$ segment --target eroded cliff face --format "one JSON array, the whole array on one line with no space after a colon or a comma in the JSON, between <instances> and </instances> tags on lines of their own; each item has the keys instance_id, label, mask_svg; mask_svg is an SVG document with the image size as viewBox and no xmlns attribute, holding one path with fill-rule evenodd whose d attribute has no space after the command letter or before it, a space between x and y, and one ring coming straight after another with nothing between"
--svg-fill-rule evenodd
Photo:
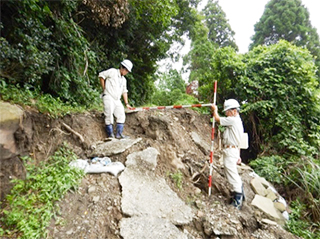
<instances>
[{"instance_id":1,"label":"eroded cliff face","mask_svg":"<svg viewBox=\"0 0 320 239\"><path fill-rule=\"evenodd\" d=\"M138 112L127 115L124 133L134 139L133 144L129 145L122 141L105 141L104 122L101 112L69 115L62 118L53 119L45 115L29 110L19 111L15 126L10 129L6 124L1 124L1 144L0 171L2 200L11 188L10 177L25 178L24 165L19 156L28 155L40 162L52 154L63 142L67 142L79 157L90 163L92 158L106 156L106 151L112 162L121 162L126 168L116 176L108 173L87 174L76 192L68 193L59 203L60 211L49 227L49 238L221 238L296 238L278 225L284 222L276 208L276 214L281 220L274 218L262 209L252 205L252 201L258 196L267 198L267 194L259 195L259 186L269 192L264 180L256 189L251 181L256 180L251 168L244 165L238 168L245 186L246 200L241 212L229 205L230 193L229 186L224 175L219 146L219 134L215 138L215 145L213 172L212 195L208 197L209 159L211 139L211 126L209 117L188 109L174 109L176 110ZM10 132L10 136L3 137L4 132ZM119 147L111 152L111 147ZM5 144L3 139L7 139Z\"/></svg>"}]
</instances>

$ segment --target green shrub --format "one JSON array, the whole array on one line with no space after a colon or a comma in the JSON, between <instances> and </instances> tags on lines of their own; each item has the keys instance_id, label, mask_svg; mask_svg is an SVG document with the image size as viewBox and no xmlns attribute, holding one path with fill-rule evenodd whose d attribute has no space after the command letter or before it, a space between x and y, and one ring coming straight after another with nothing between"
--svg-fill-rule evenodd
<instances>
[{"instance_id":1,"label":"green shrub","mask_svg":"<svg viewBox=\"0 0 320 239\"><path fill-rule=\"evenodd\" d=\"M272 155L274 156L269 156L259 157L249 163L254 169L256 173L262 177L264 177L271 182L279 184L284 181L283 180L283 174L285 166L286 159L282 157L277 155Z\"/></svg>"},{"instance_id":2,"label":"green shrub","mask_svg":"<svg viewBox=\"0 0 320 239\"><path fill-rule=\"evenodd\" d=\"M176 186L180 189L182 189L183 174L178 170L176 171L178 172L173 173L169 173L170 178L175 182Z\"/></svg>"},{"instance_id":3,"label":"green shrub","mask_svg":"<svg viewBox=\"0 0 320 239\"><path fill-rule=\"evenodd\" d=\"M15 185L7 197L7 207L0 212L5 216L1 219L10 230L0 231L0 235L5 233L9 236L14 233L21 235L21 238L46 238L47 228L51 220L55 215L57 210L56 201L62 198L64 194L70 190L76 189L84 175L83 171L68 166L69 162L76 159L76 155L64 144L48 161L40 163L40 165L35 165L33 161L29 157L21 158L25 161L27 175L25 180L13 180Z\"/></svg>"},{"instance_id":4,"label":"green shrub","mask_svg":"<svg viewBox=\"0 0 320 239\"><path fill-rule=\"evenodd\" d=\"M311 239L320 238L320 230L319 232L320 223L318 222L314 222L307 220L306 221L305 214L307 205L302 203L298 198L297 200L293 201L290 206L292 211L290 215L290 220L287 222L286 227L287 230L296 235L306 239Z\"/></svg>"}]
</instances>

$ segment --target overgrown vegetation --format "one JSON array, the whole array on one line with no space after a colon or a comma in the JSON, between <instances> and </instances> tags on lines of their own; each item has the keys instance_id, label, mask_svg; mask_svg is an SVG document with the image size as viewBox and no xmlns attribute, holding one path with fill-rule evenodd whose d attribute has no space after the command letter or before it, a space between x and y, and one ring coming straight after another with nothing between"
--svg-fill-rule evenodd
<instances>
[{"instance_id":1,"label":"overgrown vegetation","mask_svg":"<svg viewBox=\"0 0 320 239\"><path fill-rule=\"evenodd\" d=\"M0 88L1 96L4 101L10 101L10 102L24 106L30 106L37 109L39 112L43 113L48 114L52 117L64 116L69 113L84 112L88 110L88 106L82 105L77 103L73 101L69 102L64 102L58 97L56 98L49 94L42 94L37 90L32 90L26 87L22 88L18 86L13 85L9 85L0 79ZM90 106L91 111L95 109L102 111L102 107L101 102L96 102L94 100Z\"/></svg>"},{"instance_id":2,"label":"overgrown vegetation","mask_svg":"<svg viewBox=\"0 0 320 239\"><path fill-rule=\"evenodd\" d=\"M123 58L128 58L134 62L133 73L128 76L129 101L134 106L146 104L155 105L194 104L200 101L212 102L213 94L213 81L218 80L217 102L220 110L225 99L234 98L243 103L241 112L245 127L250 137L250 153L255 160L250 163L259 174L272 182L302 192L292 197L293 216L288 225L289 231L306 238L319 237L319 198L320 104L319 37L310 23L308 11L302 5L300 0L270 1L261 19L255 26L255 33L250 51L244 55L236 53L237 47L233 40L234 33L217 1L209 1L201 16L194 7L198 5L199 0L155 1L124 0L88 1L60 1L30 0L22 1L9 0L1 1L0 44L0 97L7 101L35 107L41 112L53 115L62 115L72 112L101 107L99 96L100 88L97 77L99 71L112 67L117 67ZM190 70L190 81L197 80L199 84L199 97L195 98L185 94L185 84L178 71L171 71L163 75L155 75L158 61L168 56L177 57L177 53L167 53L173 41L182 42L182 34L188 35L192 41L190 53L184 59ZM159 80L158 89L153 83ZM284 17L282 13L290 14Z\"/></svg>"},{"instance_id":3,"label":"overgrown vegetation","mask_svg":"<svg viewBox=\"0 0 320 239\"><path fill-rule=\"evenodd\" d=\"M46 238L47 228L52 218L55 217L59 210L56 203L59 199L63 198L64 194L70 190L75 190L78 186L85 173L78 169L69 167L68 163L78 157L65 145L64 145L54 153L47 161L43 161L38 165L29 157L22 158L26 166L27 175L25 180L17 179L13 180L15 185L6 199L6 207L0 213L3 217L1 219L7 228L0 230L0 235L9 237L12 235L19 235L20 238Z\"/></svg>"}]
</instances>

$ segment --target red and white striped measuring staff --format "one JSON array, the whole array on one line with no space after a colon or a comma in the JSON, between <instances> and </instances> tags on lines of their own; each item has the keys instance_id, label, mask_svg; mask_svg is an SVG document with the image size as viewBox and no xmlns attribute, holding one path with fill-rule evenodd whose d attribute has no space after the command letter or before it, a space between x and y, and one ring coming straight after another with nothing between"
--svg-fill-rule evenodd
<instances>
[{"instance_id":1,"label":"red and white striped measuring staff","mask_svg":"<svg viewBox=\"0 0 320 239\"><path fill-rule=\"evenodd\" d=\"M189 108L194 108L207 107L211 107L212 105L212 103L207 103L209 104L201 104L185 105L181 105L163 106L145 107L137 108L131 107L127 109L126 110L127 113L129 113L141 111L153 110L168 109L172 109Z\"/></svg>"},{"instance_id":2,"label":"red and white striped measuring staff","mask_svg":"<svg viewBox=\"0 0 320 239\"><path fill-rule=\"evenodd\" d=\"M213 115L212 125L211 140L210 163L210 167L209 180L209 185L208 194L210 197L211 193L212 179L213 161L214 142L215 124L215 119ZM217 85L217 81L215 81L214 84L214 97L213 104L216 105L216 99Z\"/></svg>"}]
</instances>

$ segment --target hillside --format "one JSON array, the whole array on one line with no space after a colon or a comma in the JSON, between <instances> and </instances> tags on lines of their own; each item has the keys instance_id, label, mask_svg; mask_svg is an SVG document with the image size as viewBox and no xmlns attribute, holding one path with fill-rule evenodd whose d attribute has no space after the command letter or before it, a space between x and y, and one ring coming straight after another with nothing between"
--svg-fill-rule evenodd
<instances>
[{"instance_id":1,"label":"hillside","mask_svg":"<svg viewBox=\"0 0 320 239\"><path fill-rule=\"evenodd\" d=\"M56 218L52 220L49 230L49 238L85 238L89 239L102 238L114 239L128 238L297 238L279 226L285 221L280 215L278 221L252 204L258 193L252 184L254 176L251 168L245 165L239 166L239 171L244 182L246 200L241 212L229 205L229 187L224 176L219 147L219 133L215 137L215 145L212 195L208 197L208 185L211 124L209 116L200 114L190 109L180 109L161 111L150 111L127 114L125 134L130 136L130 140L117 140L105 142L104 122L102 112L92 112L84 114L74 114L55 119L30 109L24 109L21 114L23 116L21 122L3 123L1 133L9 140L15 140L10 150L5 150L4 140L1 141L1 200L11 187L9 178L16 177L21 178L25 177L25 169L18 155L30 155L39 162L51 155L63 142L67 142L80 159L89 160L94 157L108 156L112 162L121 162L126 168L117 175L106 173L86 174L77 191L69 193L57 203L60 208ZM107 153L111 146L120 149ZM104 150L97 152L103 146Z\"/></svg>"}]
</instances>

